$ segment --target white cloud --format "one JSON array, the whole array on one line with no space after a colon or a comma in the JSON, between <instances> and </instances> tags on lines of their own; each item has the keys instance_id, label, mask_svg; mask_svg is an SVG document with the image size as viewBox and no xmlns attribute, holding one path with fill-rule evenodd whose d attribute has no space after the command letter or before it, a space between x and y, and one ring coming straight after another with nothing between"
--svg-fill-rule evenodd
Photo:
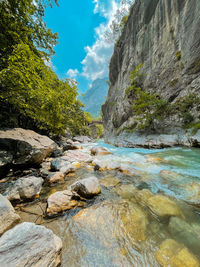
<instances>
[{"instance_id":1,"label":"white cloud","mask_svg":"<svg viewBox=\"0 0 200 267\"><path fill-rule=\"evenodd\" d=\"M85 46L86 56L82 62L83 68L81 75L85 77L89 80L93 81L98 78L103 78L108 76L108 67L111 56L113 52L113 43L107 43L105 40L105 33L109 27L111 23L114 18L115 13L118 7L117 0L94 0L93 3L95 3L94 13L99 13L107 19L107 22L99 25L95 30L96 39L95 43L91 46Z\"/></svg>"},{"instance_id":2,"label":"white cloud","mask_svg":"<svg viewBox=\"0 0 200 267\"><path fill-rule=\"evenodd\" d=\"M72 70L74 69L69 69L66 74L68 77L72 78L76 78L79 73L80 72L76 69Z\"/></svg>"}]
</instances>

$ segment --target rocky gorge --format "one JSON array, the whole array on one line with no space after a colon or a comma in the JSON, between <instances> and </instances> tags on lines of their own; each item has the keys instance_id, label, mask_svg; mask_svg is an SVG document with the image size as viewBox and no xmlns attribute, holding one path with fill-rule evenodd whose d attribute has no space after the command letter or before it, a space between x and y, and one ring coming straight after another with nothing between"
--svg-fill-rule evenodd
<instances>
[{"instance_id":1,"label":"rocky gorge","mask_svg":"<svg viewBox=\"0 0 200 267\"><path fill-rule=\"evenodd\" d=\"M4 147L4 154L12 151L12 159L26 158L26 164L16 166L16 160L5 162L1 157L1 165L3 169L8 171L0 178L0 266L7 266L74 266L161 266L200 266L199 252L200 244L199 232L200 226L199 209L200 205L199 164L199 149L174 148L153 150L140 148L119 148L106 144L102 141L95 142L84 136L75 137L71 140L64 138L56 143L47 137L39 135L32 131L17 129L0 131L1 143ZM20 148L22 143L26 149L10 151L10 142ZM40 145L40 140L45 140L44 146ZM35 153L40 156L35 157Z\"/></svg>"},{"instance_id":2,"label":"rocky gorge","mask_svg":"<svg viewBox=\"0 0 200 267\"><path fill-rule=\"evenodd\" d=\"M198 0L178 0L174 1L156 0L136 0L130 11L129 16L122 33L115 45L114 52L111 59L109 69L109 79L111 84L108 93L107 99L102 108L105 133L105 141L113 144L129 147L141 146L146 147L167 147L176 145L193 146L199 146L200 140L199 120L200 102L199 96L200 90L200 15L200 4Z\"/></svg>"}]
</instances>

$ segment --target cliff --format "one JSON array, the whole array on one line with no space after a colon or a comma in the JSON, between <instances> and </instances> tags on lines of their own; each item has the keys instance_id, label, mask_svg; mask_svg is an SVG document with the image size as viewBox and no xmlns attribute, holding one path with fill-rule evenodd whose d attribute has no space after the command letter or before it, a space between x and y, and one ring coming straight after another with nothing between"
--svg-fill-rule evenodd
<instances>
[{"instance_id":1,"label":"cliff","mask_svg":"<svg viewBox=\"0 0 200 267\"><path fill-rule=\"evenodd\" d=\"M130 12L129 17L122 34L117 42L110 62L109 71L110 86L106 102L102 107L105 132L105 141L118 145L128 146L132 147L137 146L157 147L177 145L189 145L200 146L200 83L200 0L136 0ZM130 73L135 70L134 79L130 80ZM140 91L136 90L140 87Z\"/></svg>"},{"instance_id":2,"label":"cliff","mask_svg":"<svg viewBox=\"0 0 200 267\"><path fill-rule=\"evenodd\" d=\"M101 106L105 101L106 96L108 91L108 84L105 82L109 79L108 78L104 78L102 79L96 79L92 84L91 88L88 89L84 95L85 96L80 97L80 99L85 105L85 111L90 112L93 116L98 117L100 116Z\"/></svg>"}]
</instances>

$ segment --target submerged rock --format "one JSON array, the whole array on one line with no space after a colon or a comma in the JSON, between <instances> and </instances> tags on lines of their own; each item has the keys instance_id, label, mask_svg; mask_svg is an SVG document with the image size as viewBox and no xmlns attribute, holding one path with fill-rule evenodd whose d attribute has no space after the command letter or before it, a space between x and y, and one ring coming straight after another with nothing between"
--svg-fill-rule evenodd
<instances>
[{"instance_id":1,"label":"submerged rock","mask_svg":"<svg viewBox=\"0 0 200 267\"><path fill-rule=\"evenodd\" d=\"M164 267L199 267L199 262L197 258L185 247L181 244L177 243L175 240L171 239L167 239L160 245L160 249L155 253L156 258L159 264Z\"/></svg>"},{"instance_id":2,"label":"submerged rock","mask_svg":"<svg viewBox=\"0 0 200 267\"><path fill-rule=\"evenodd\" d=\"M14 226L20 221L20 217L16 214L14 209L11 204L8 200L8 199L4 197L0 194L0 236L6 231L13 227Z\"/></svg>"},{"instance_id":3,"label":"submerged rock","mask_svg":"<svg viewBox=\"0 0 200 267\"><path fill-rule=\"evenodd\" d=\"M95 177L91 177L87 178L80 180L76 182L70 186L70 189L75 192L82 197L89 198L90 198L101 193L101 190L98 179Z\"/></svg>"},{"instance_id":4,"label":"submerged rock","mask_svg":"<svg viewBox=\"0 0 200 267\"><path fill-rule=\"evenodd\" d=\"M0 266L5 266L26 267L32 266L39 267L55 267L59 265L61 261L62 242L60 238L53 234L51 230L44 228L46 227L36 225L32 223L25 222L20 224L16 226L12 229L6 232L0 239Z\"/></svg>"},{"instance_id":5,"label":"submerged rock","mask_svg":"<svg viewBox=\"0 0 200 267\"><path fill-rule=\"evenodd\" d=\"M160 175L163 180L166 181L172 181L174 182L179 181L184 178L183 177L183 176L178 173L173 171L163 170L161 172L160 170Z\"/></svg>"},{"instance_id":6,"label":"submerged rock","mask_svg":"<svg viewBox=\"0 0 200 267\"><path fill-rule=\"evenodd\" d=\"M200 184L195 182L191 182L191 183L180 186L183 188L184 196L184 200L185 200L190 204L197 205L195 206L200 206Z\"/></svg>"},{"instance_id":7,"label":"submerged rock","mask_svg":"<svg viewBox=\"0 0 200 267\"><path fill-rule=\"evenodd\" d=\"M28 177L20 178L11 185L6 192L6 197L10 200L16 200L31 199L37 196L40 192L42 188L42 185L44 181L41 177L30 176Z\"/></svg>"},{"instance_id":8,"label":"submerged rock","mask_svg":"<svg viewBox=\"0 0 200 267\"><path fill-rule=\"evenodd\" d=\"M143 190L138 190L135 195L136 201L137 199L138 204L145 205L143 206L148 205L148 201L151 197L155 196L147 189L141 189Z\"/></svg>"},{"instance_id":9,"label":"submerged rock","mask_svg":"<svg viewBox=\"0 0 200 267\"><path fill-rule=\"evenodd\" d=\"M50 215L53 215L70 209L75 207L78 204L76 200L73 199L74 195L71 191L67 190L63 191L59 191L50 195L47 201L48 205L47 209L47 213Z\"/></svg>"},{"instance_id":10,"label":"submerged rock","mask_svg":"<svg viewBox=\"0 0 200 267\"><path fill-rule=\"evenodd\" d=\"M137 191L137 188L132 184L123 184L119 186L113 191L117 191L115 192L124 199L129 199L134 197Z\"/></svg>"},{"instance_id":11,"label":"submerged rock","mask_svg":"<svg viewBox=\"0 0 200 267\"><path fill-rule=\"evenodd\" d=\"M106 176L102 179L99 181L102 186L103 184L103 186L108 188L110 187L114 187L120 183L120 180L117 178L110 175Z\"/></svg>"},{"instance_id":12,"label":"submerged rock","mask_svg":"<svg viewBox=\"0 0 200 267\"><path fill-rule=\"evenodd\" d=\"M26 130L19 128L13 128L15 129L1 130L0 133L0 145L3 150L7 151L12 154L13 158L11 163L15 165L34 164L40 164L45 157L49 156L52 152L56 150L57 146L56 143L46 136L40 135L30 130Z\"/></svg>"},{"instance_id":13,"label":"submerged rock","mask_svg":"<svg viewBox=\"0 0 200 267\"><path fill-rule=\"evenodd\" d=\"M176 237L179 241L183 243L190 248L196 253L199 254L200 248L200 234L199 236L200 230L200 225L196 224L190 224L183 220L177 217L171 217L170 219L169 226L169 230L172 236L176 236Z\"/></svg>"},{"instance_id":14,"label":"submerged rock","mask_svg":"<svg viewBox=\"0 0 200 267\"><path fill-rule=\"evenodd\" d=\"M171 216L176 216L184 218L181 210L178 206L175 201L172 200L168 197L161 195L155 195L147 199L147 205L155 215L156 215L160 218L163 219L167 218Z\"/></svg>"}]
</instances>

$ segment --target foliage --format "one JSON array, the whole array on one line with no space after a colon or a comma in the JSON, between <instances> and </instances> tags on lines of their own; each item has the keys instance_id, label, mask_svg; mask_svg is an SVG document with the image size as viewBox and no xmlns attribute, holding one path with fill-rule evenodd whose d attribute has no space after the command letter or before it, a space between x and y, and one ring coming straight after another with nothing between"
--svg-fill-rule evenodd
<instances>
[{"instance_id":1,"label":"foliage","mask_svg":"<svg viewBox=\"0 0 200 267\"><path fill-rule=\"evenodd\" d=\"M101 138L104 134L104 129L103 125L99 124L94 125L96 126L96 130L97 138Z\"/></svg>"},{"instance_id":2,"label":"foliage","mask_svg":"<svg viewBox=\"0 0 200 267\"><path fill-rule=\"evenodd\" d=\"M181 55L182 57L181 52L182 51L178 51L177 50L176 55L177 60L181 60Z\"/></svg>"},{"instance_id":3,"label":"foliage","mask_svg":"<svg viewBox=\"0 0 200 267\"><path fill-rule=\"evenodd\" d=\"M119 3L119 7L116 11L114 18L111 23L108 30L105 33L105 39L108 43L112 43L116 41L118 39L122 32L124 28L124 24L125 25L128 18L128 15L130 8L134 1L132 0L120 0Z\"/></svg>"}]
</instances>

